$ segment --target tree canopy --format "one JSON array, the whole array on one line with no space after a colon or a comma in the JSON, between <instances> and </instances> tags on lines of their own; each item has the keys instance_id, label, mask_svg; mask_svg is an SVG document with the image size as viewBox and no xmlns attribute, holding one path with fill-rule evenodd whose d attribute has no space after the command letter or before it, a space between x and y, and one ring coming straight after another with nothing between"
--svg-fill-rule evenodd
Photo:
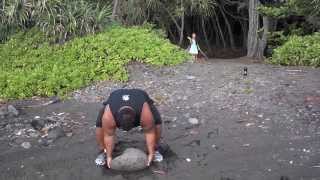
<instances>
[{"instance_id":1,"label":"tree canopy","mask_svg":"<svg viewBox=\"0 0 320 180\"><path fill-rule=\"evenodd\" d=\"M40 28L49 37L57 42L62 43L71 38L88 34L93 34L100 31L113 22L127 26L140 25L147 23L155 24L157 28L162 29L171 41L178 44L183 47L187 46L188 42L186 37L193 32L197 33L199 43L210 55L213 49L240 49L244 50L251 49L249 44L255 43L251 39L254 34L258 34L255 38L262 38L261 30L265 29L269 32L278 31L284 31L288 33L302 31L307 35L319 30L320 26L320 0L245 0L128 0L124 1L116 0L99 0L95 1L91 0L1 0L0 3L0 41L5 41L9 35L19 31L19 29L27 29L36 26ZM263 25L262 17L268 17L268 21ZM250 16L250 13L256 13L256 16ZM256 22L252 21L252 18L256 18ZM257 25L253 30L249 28ZM270 27L264 28L267 23Z\"/></svg>"}]
</instances>

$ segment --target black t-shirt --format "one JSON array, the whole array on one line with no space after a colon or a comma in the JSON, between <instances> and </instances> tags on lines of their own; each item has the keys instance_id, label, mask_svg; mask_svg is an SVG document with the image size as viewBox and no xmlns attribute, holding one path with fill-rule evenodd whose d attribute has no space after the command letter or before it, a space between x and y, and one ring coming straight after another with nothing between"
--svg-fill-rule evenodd
<instances>
[{"instance_id":1,"label":"black t-shirt","mask_svg":"<svg viewBox=\"0 0 320 180\"><path fill-rule=\"evenodd\" d=\"M126 106L128 106L134 109L136 113L135 123L135 127L140 125L140 119L143 106L144 102L151 103L152 105L153 102L146 92L142 90L138 89L120 89L112 92L107 100L103 103L105 106L108 105L112 113L116 123L119 128L119 121L117 117L117 113L121 107Z\"/></svg>"}]
</instances>

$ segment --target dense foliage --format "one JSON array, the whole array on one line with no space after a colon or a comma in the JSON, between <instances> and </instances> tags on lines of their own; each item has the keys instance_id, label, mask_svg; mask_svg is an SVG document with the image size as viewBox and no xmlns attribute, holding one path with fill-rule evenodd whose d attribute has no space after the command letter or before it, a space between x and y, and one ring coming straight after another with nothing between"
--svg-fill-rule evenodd
<instances>
[{"instance_id":1,"label":"dense foliage","mask_svg":"<svg viewBox=\"0 0 320 180\"><path fill-rule=\"evenodd\" d=\"M275 49L274 53L271 59L271 63L283 65L302 65L319 67L320 65L320 33L315 33L314 35L302 36L290 36L287 42L283 45Z\"/></svg>"},{"instance_id":2,"label":"dense foliage","mask_svg":"<svg viewBox=\"0 0 320 180\"><path fill-rule=\"evenodd\" d=\"M272 17L272 19L276 24L272 32L269 33L268 42L268 47L271 49L275 49L271 62L283 65L296 65L319 66L320 44L319 37L319 33L315 33L314 35L309 35L320 30L320 0L312 0L308 1L302 0L287 0L274 4L264 4L259 7L260 13L264 16ZM277 28L277 24L278 22L282 22L281 26Z\"/></svg>"},{"instance_id":3,"label":"dense foliage","mask_svg":"<svg viewBox=\"0 0 320 180\"><path fill-rule=\"evenodd\" d=\"M61 43L73 37L91 33L92 34L103 29L110 21L110 17L112 9L110 5L106 3L104 4L94 2L96 1L78 0L10 0L2 1L0 0L0 41L4 42L9 36L11 34L18 31L28 29L37 26L49 37L54 40Z\"/></svg>"},{"instance_id":4,"label":"dense foliage","mask_svg":"<svg viewBox=\"0 0 320 180\"><path fill-rule=\"evenodd\" d=\"M302 0L285 0L287 1L283 1L283 3L271 4L266 4L262 5L259 7L259 11L263 14L271 17L280 18L286 17L291 15L310 16L319 16L320 14L320 0L312 0L308 1Z\"/></svg>"},{"instance_id":5,"label":"dense foliage","mask_svg":"<svg viewBox=\"0 0 320 180\"><path fill-rule=\"evenodd\" d=\"M45 42L45 35L34 29L31 31L18 33L11 39L6 44L0 45L0 59L1 63L0 72L0 98L23 98L30 97L35 95L42 96L63 95L70 91L84 86L95 81L106 79L110 79L126 81L128 77L125 66L131 61L138 61L155 65L172 65L180 63L187 59L188 55L178 47L173 45L149 27L137 27L127 28L114 26L101 33L80 38L76 38L62 45L56 45L52 46Z\"/></svg>"}]
</instances>

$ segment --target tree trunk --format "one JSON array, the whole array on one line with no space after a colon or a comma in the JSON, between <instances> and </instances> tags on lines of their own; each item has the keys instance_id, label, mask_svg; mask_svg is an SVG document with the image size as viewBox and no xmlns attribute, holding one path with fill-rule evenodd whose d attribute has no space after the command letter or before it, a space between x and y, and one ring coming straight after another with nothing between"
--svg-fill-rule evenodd
<instances>
[{"instance_id":1,"label":"tree trunk","mask_svg":"<svg viewBox=\"0 0 320 180\"><path fill-rule=\"evenodd\" d=\"M248 36L248 26L247 22L240 22L242 30L243 38L242 44L242 48L245 49L247 48Z\"/></svg>"},{"instance_id":2,"label":"tree trunk","mask_svg":"<svg viewBox=\"0 0 320 180\"><path fill-rule=\"evenodd\" d=\"M179 45L181 46L183 42L184 35L184 31L185 21L184 23L185 19L185 15L184 11L183 0L181 0L181 7L182 13L181 20L181 24L180 28L181 26L180 35Z\"/></svg>"},{"instance_id":3,"label":"tree trunk","mask_svg":"<svg viewBox=\"0 0 320 180\"><path fill-rule=\"evenodd\" d=\"M111 18L113 21L116 19L117 13L118 4L118 0L114 0L113 3L113 9L112 13Z\"/></svg>"},{"instance_id":4,"label":"tree trunk","mask_svg":"<svg viewBox=\"0 0 320 180\"><path fill-rule=\"evenodd\" d=\"M216 25L218 26L216 26L220 35L221 40L223 45L223 48L226 48L226 43L224 35L220 25L220 23L218 15L215 13L214 13Z\"/></svg>"},{"instance_id":5,"label":"tree trunk","mask_svg":"<svg viewBox=\"0 0 320 180\"><path fill-rule=\"evenodd\" d=\"M210 45L207 34L206 29L204 18L201 18L201 23L204 36L207 47L208 52L212 51L211 50Z\"/></svg>"},{"instance_id":6,"label":"tree trunk","mask_svg":"<svg viewBox=\"0 0 320 180\"><path fill-rule=\"evenodd\" d=\"M261 60L262 59L264 58L264 52L266 48L267 44L267 38L269 30L270 23L269 19L271 18L264 16L263 19L263 29L262 36L259 40L259 46L257 52L256 58Z\"/></svg>"},{"instance_id":7,"label":"tree trunk","mask_svg":"<svg viewBox=\"0 0 320 180\"><path fill-rule=\"evenodd\" d=\"M249 0L249 28L247 46L247 57L248 57L261 60L265 57L263 56L267 43L267 35L269 28L269 18L267 17L263 17L263 27L260 31L259 26L260 22L259 21L259 14L257 10L257 8L259 4L259 0Z\"/></svg>"},{"instance_id":8,"label":"tree trunk","mask_svg":"<svg viewBox=\"0 0 320 180\"><path fill-rule=\"evenodd\" d=\"M213 24L211 24L215 32L214 34L215 42L215 46L218 47L219 46L220 48L220 42L218 28L217 29L216 23L214 19L212 19L211 23Z\"/></svg>"},{"instance_id":9,"label":"tree trunk","mask_svg":"<svg viewBox=\"0 0 320 180\"><path fill-rule=\"evenodd\" d=\"M277 28L278 20L274 18L269 18L269 32L273 32L277 30Z\"/></svg>"},{"instance_id":10,"label":"tree trunk","mask_svg":"<svg viewBox=\"0 0 320 180\"><path fill-rule=\"evenodd\" d=\"M225 21L226 26L228 31L230 41L230 45L232 49L235 49L235 43L233 34L231 26L229 21L225 13L224 12L223 7L222 9L221 5L219 5L220 11Z\"/></svg>"},{"instance_id":11,"label":"tree trunk","mask_svg":"<svg viewBox=\"0 0 320 180\"><path fill-rule=\"evenodd\" d=\"M173 42L177 43L176 35L172 32L171 27L167 28L168 30L168 35L172 37L170 38L173 39Z\"/></svg>"}]
</instances>

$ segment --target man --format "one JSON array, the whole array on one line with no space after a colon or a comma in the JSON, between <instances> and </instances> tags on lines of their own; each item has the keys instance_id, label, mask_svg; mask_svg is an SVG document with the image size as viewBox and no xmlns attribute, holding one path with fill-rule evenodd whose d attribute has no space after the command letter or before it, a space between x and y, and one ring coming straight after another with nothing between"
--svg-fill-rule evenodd
<instances>
[{"instance_id":1,"label":"man","mask_svg":"<svg viewBox=\"0 0 320 180\"><path fill-rule=\"evenodd\" d=\"M116 129L119 128L123 130L128 131L137 126L141 126L145 135L148 154L148 159L147 166L149 166L152 161L162 161L163 157L156 149L159 144L161 133L161 125L162 123L160 115L158 111L154 105L152 100L145 91L138 89L120 89L111 93L107 101L103 103L104 107L100 110L96 124L96 136L97 142L102 153L97 158L95 162L98 165L104 165L107 158L107 166L111 168L112 155L114 147L114 138Z\"/></svg>"}]
</instances>

